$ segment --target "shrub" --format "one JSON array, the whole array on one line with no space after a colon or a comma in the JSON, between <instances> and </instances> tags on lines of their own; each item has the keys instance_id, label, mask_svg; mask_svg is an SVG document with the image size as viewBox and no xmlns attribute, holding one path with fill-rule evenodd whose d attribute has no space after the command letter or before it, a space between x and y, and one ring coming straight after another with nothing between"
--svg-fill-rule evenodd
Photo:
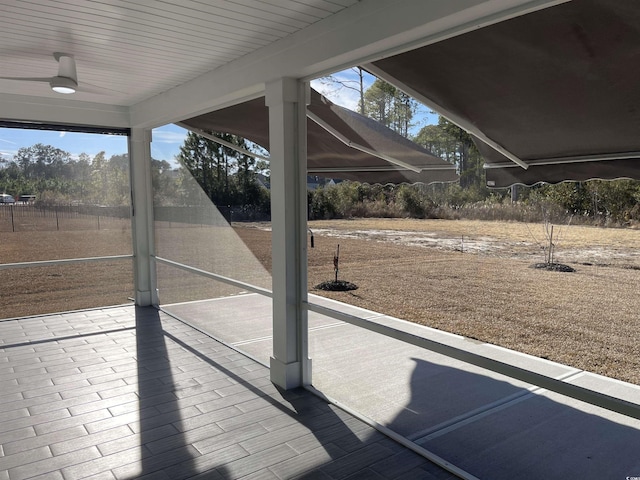
<instances>
[{"instance_id":1,"label":"shrub","mask_svg":"<svg viewBox=\"0 0 640 480\"><path fill-rule=\"evenodd\" d=\"M594 181L579 183L567 183L518 188L519 201L512 202L510 189L492 190L475 185L463 189L457 184L421 185L370 185L347 181L328 187L322 187L309 193L309 214L311 219L323 219L353 217L398 217L489 220L527 222L532 223L547 222L557 224L573 223L606 226L630 225L640 222L640 182L623 180L619 181Z\"/></svg>"}]
</instances>

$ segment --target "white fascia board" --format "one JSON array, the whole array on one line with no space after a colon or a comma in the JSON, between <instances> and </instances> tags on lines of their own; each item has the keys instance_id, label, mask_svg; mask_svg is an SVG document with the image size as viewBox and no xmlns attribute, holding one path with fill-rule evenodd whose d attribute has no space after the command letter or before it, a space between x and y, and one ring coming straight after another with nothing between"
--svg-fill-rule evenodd
<instances>
[{"instance_id":1,"label":"white fascia board","mask_svg":"<svg viewBox=\"0 0 640 480\"><path fill-rule=\"evenodd\" d=\"M358 3L302 30L159 95L141 102L131 107L131 126L150 128L182 120L236 103L247 97L263 95L265 83L281 78L289 77L307 80L351 66L371 61L520 15L562 3L568 0L407 0L390 2L386 0L363 0Z\"/></svg>"},{"instance_id":2,"label":"white fascia board","mask_svg":"<svg viewBox=\"0 0 640 480\"><path fill-rule=\"evenodd\" d=\"M116 106L73 100L66 98L49 98L10 94L0 94L0 119L11 121L32 121L36 118L39 123L48 123L117 128L129 128L129 108L122 106Z\"/></svg>"}]
</instances>

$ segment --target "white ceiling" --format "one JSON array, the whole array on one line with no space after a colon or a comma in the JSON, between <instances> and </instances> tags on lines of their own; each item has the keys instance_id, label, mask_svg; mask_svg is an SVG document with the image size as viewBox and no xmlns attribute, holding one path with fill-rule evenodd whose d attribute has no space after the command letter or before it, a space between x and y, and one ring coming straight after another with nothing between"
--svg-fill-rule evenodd
<instances>
[{"instance_id":1,"label":"white ceiling","mask_svg":"<svg viewBox=\"0 0 640 480\"><path fill-rule=\"evenodd\" d=\"M3 76L34 77L50 77L57 73L57 64L52 53L61 52L72 54L76 61L80 85L89 84L103 88L103 94L78 92L75 99L121 105L131 105L158 94L285 37L349 6L358 0L308 0L283 2L276 0L196 1L182 0L178 2L146 1L41 0L2 1L2 14L0 18L0 63ZM46 83L0 80L0 91L4 93L56 97Z\"/></svg>"},{"instance_id":2,"label":"white ceiling","mask_svg":"<svg viewBox=\"0 0 640 480\"><path fill-rule=\"evenodd\" d=\"M57 74L54 52L68 53L76 59L79 85L95 89L96 93L78 92L70 96L62 96L51 91L47 83L0 80L0 120L27 120L112 126L154 126L182 119L263 92L265 82L284 76L308 78L418 44L428 42L559 2L555 0L190 0L171 1L149 0L0 0L0 76L49 77Z\"/></svg>"}]
</instances>

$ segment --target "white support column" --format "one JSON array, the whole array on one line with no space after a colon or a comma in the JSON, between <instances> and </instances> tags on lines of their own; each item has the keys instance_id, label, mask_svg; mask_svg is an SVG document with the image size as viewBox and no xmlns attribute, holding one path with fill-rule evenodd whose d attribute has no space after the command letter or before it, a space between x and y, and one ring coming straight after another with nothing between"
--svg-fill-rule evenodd
<instances>
[{"instance_id":1,"label":"white support column","mask_svg":"<svg viewBox=\"0 0 640 480\"><path fill-rule=\"evenodd\" d=\"M308 335L307 312L302 303L307 301L307 212L306 181L306 108L309 86L290 78L285 78L266 84L266 103L269 108L269 121L272 246L273 311L273 355L270 360L271 379L274 384L287 389L311 383L311 363L308 357Z\"/></svg>"},{"instance_id":2,"label":"white support column","mask_svg":"<svg viewBox=\"0 0 640 480\"><path fill-rule=\"evenodd\" d=\"M129 153L132 200L132 230L134 257L134 274L135 304L141 306L158 305L156 286L155 266L150 256L154 253L153 218L153 197L151 177L151 156L150 152L151 130L145 129L132 129L129 141Z\"/></svg>"}]
</instances>

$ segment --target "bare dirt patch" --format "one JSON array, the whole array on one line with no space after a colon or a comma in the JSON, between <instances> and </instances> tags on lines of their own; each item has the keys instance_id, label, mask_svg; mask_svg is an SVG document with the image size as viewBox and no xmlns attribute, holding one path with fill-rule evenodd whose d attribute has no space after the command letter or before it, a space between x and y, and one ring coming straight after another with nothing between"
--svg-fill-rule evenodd
<instances>
[{"instance_id":1,"label":"bare dirt patch","mask_svg":"<svg viewBox=\"0 0 640 480\"><path fill-rule=\"evenodd\" d=\"M549 247L545 227L541 224L506 222L393 219L354 219L310 222L311 229L319 235L340 238L360 238L409 246L417 246L445 251L457 251L504 258L527 259L537 262L544 261L544 249ZM640 265L640 230L590 227L586 226L555 225L554 241L557 260L564 262L600 264Z\"/></svg>"}]
</instances>

